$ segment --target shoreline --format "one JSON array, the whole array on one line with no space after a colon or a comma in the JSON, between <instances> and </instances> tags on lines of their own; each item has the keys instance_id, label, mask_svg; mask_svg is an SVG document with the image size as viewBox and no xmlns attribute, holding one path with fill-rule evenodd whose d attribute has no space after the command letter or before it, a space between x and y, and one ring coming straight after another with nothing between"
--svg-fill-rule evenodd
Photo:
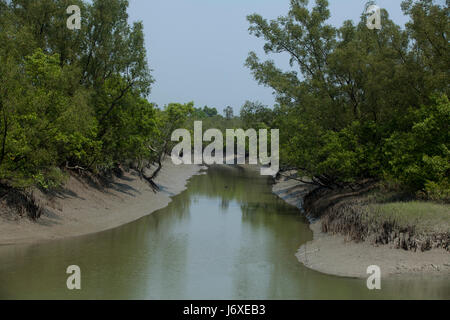
<instances>
[{"instance_id":1,"label":"shoreline","mask_svg":"<svg viewBox=\"0 0 450 320\"><path fill-rule=\"evenodd\" d=\"M172 161L167 157L159 174L154 182L160 187L160 191L155 193L146 181L140 178L135 171L126 172L120 177L115 177L107 187L99 187L88 184L89 182L72 175L61 192L51 198L40 195L39 202L44 206L44 213L40 219L35 222L27 218L4 214L0 214L0 246L37 243L82 236L96 233L116 228L135 221L165 207L172 201L172 197L186 190L187 184L191 177L198 174L207 167L196 165L185 165L175 166Z\"/></svg>"},{"instance_id":2,"label":"shoreline","mask_svg":"<svg viewBox=\"0 0 450 320\"><path fill-rule=\"evenodd\" d=\"M415 252L392 248L388 245L374 246L367 242L358 243L348 240L345 236L323 233L321 229L321 219L315 221L309 216L310 228L313 232L313 240L302 245L296 254L297 260L308 268L322 273L336 276L356 278L368 278L367 267L374 265L380 266L383 277L427 275L450 277L450 254L443 249L435 249L424 252ZM298 181L282 178L275 181L272 192L286 202L298 208L304 213L303 198L314 188Z\"/></svg>"},{"instance_id":3,"label":"shoreline","mask_svg":"<svg viewBox=\"0 0 450 320\"><path fill-rule=\"evenodd\" d=\"M190 177L201 173L207 167L195 165L187 165L175 166L169 159L164 161L163 166L155 182L161 189L157 193L133 171L125 172L123 176L114 178L110 186L102 188L94 187L82 179L71 176L63 191L52 199L46 198L40 200L46 210L43 215L36 223L26 218L12 219L0 214L0 246L38 243L87 235L113 229L137 220L165 207L171 202L171 198L185 190ZM323 233L320 219L316 221L311 217L307 217L310 222L310 228L313 232L313 239L301 246L296 254L298 261L312 270L331 275L356 278L367 278L366 268L371 265L380 265L383 276L408 275L439 275L450 276L450 254L441 248L423 252L415 252L396 249L387 245L375 246L365 242L358 243L348 240L345 236ZM315 188L297 181L281 178L272 186L272 192L286 202L298 208L304 213L303 198Z\"/></svg>"}]
</instances>

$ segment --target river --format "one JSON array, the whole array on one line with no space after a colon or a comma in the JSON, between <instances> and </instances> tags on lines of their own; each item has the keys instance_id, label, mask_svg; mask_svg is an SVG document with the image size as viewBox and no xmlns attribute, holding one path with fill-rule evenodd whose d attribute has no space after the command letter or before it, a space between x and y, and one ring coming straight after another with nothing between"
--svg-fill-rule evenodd
<instances>
[{"instance_id":1,"label":"river","mask_svg":"<svg viewBox=\"0 0 450 320\"><path fill-rule=\"evenodd\" d=\"M137 221L112 230L87 236L39 244L0 247L0 299L411 299L450 298L450 285L441 279L430 277L417 277L383 280L381 291L368 291L365 279L341 278L322 274L308 269L298 262L295 256L297 249L313 237L307 222L296 208L288 205L271 193L270 178L260 176L257 171L235 167L217 166L209 169L207 174L193 177L188 185L188 189L175 197L169 206ZM71 291L66 288L66 268L70 265L78 265L81 269L81 290Z\"/></svg>"}]
</instances>

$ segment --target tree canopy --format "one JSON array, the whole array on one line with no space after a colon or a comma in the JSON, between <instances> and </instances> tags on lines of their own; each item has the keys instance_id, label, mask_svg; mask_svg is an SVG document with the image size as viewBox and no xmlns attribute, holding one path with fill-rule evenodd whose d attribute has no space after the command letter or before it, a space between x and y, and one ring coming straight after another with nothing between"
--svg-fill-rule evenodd
<instances>
[{"instance_id":1,"label":"tree canopy","mask_svg":"<svg viewBox=\"0 0 450 320\"><path fill-rule=\"evenodd\" d=\"M137 162L139 166L159 159L160 137L164 136L169 123L174 124L172 117L173 109L185 110L185 105L172 105L161 111L147 100L153 81L147 61L142 22L128 23L127 0L95 0L91 1L45 0L40 1L22 0L0 1L0 113L0 184L16 187L24 187L34 185L46 188L58 185L62 180L63 170L89 170L95 173L105 172L125 163ZM82 16L81 30L69 30L66 25L68 16L66 12L67 6L76 4L81 8Z\"/></svg>"},{"instance_id":2,"label":"tree canopy","mask_svg":"<svg viewBox=\"0 0 450 320\"><path fill-rule=\"evenodd\" d=\"M88 170L95 173L102 173L125 164L132 164L141 170L150 163L161 163L161 157L171 147L170 134L177 126L191 127L185 121L202 120L206 128L280 128L280 153L283 166L296 168L318 185L332 188L369 179L393 181L412 191L436 198L449 198L449 124L450 120L449 87L450 54L448 45L449 21L449 1L440 5L431 0L402 1L401 8L410 18L404 29L393 22L386 11L382 9L382 30L369 30L366 25L366 17L363 13L358 24L346 20L339 28L328 24L330 13L327 0L317 0L311 10L307 0L291 0L288 15L269 21L257 14L248 16L250 33L265 41L264 49L267 54L289 54L291 70L283 71L272 60L264 61L251 51L245 63L259 83L274 89L277 105L272 109L257 102L246 102L237 118L230 107L224 108L224 118L213 107L194 108L193 103L184 104L172 103L161 109L147 100L154 80L148 65L142 22L128 23L127 0L40 0L0 0L0 149L0 184L20 188L35 185L45 188L56 186L63 181L65 170ZM78 5L82 12L81 30L69 30L66 25L68 5Z\"/></svg>"},{"instance_id":3,"label":"tree canopy","mask_svg":"<svg viewBox=\"0 0 450 320\"><path fill-rule=\"evenodd\" d=\"M262 61L253 51L248 56L246 64L260 84L273 88L278 103L271 116L265 116L264 108L248 105L244 106L242 116L248 118L249 111L253 122L263 122L270 126L281 128L281 159L285 166L298 168L301 174L310 177L316 184L329 187L339 186L366 178L393 180L401 183L410 190L432 192L430 185L449 195L449 105L448 101L449 87L450 53L448 45L449 21L449 5L439 5L430 0L406 1L402 2L402 9L411 19L404 29L392 22L386 10L382 10L382 30L369 30L366 26L366 17L363 13L358 25L346 20L339 29L327 23L330 13L327 0L316 0L313 9L308 9L308 0L291 0L290 10L286 16L269 21L257 14L248 16L250 33L265 41L264 49L267 54L287 53L290 57L291 71L282 71L272 60Z\"/></svg>"}]
</instances>

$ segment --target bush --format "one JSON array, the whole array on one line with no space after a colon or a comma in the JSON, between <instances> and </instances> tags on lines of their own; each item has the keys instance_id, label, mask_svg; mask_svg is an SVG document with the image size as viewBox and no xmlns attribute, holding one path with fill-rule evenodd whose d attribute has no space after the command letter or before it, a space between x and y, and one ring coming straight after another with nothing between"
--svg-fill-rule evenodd
<instances>
[{"instance_id":1,"label":"bush","mask_svg":"<svg viewBox=\"0 0 450 320\"><path fill-rule=\"evenodd\" d=\"M385 172L386 177L395 179L399 181L412 191L421 192L433 199L444 199L448 196L450 165L449 157L450 153L450 136L448 126L450 122L450 105L447 95L434 100L434 104L429 106L425 106L414 112L414 120L409 131L405 132L395 132L387 139L384 148L385 155L389 164Z\"/></svg>"}]
</instances>

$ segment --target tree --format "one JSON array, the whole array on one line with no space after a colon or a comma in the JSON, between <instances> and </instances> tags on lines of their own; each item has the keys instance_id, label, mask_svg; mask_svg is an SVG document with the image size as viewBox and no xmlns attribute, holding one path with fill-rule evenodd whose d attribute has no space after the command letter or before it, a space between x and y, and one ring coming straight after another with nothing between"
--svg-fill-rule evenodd
<instances>
[{"instance_id":1,"label":"tree","mask_svg":"<svg viewBox=\"0 0 450 320\"><path fill-rule=\"evenodd\" d=\"M204 106L203 110L202 110L207 116L208 117L213 117L217 115L218 115L218 113L217 109L213 107L211 108L207 107L209 106Z\"/></svg>"},{"instance_id":2,"label":"tree","mask_svg":"<svg viewBox=\"0 0 450 320\"><path fill-rule=\"evenodd\" d=\"M96 0L89 2L78 0L69 3L81 6L83 14L82 29L75 32L67 29L65 12L69 2L60 0L47 0L39 1L17 0L8 1L0 0L0 62L0 176L0 184L18 187L37 185L44 187L57 186L61 170L90 170L95 173L105 172L123 164L150 158L149 141L154 137L156 129L154 106L146 100L153 81L147 64L142 23L129 24L127 12L128 0Z\"/></svg>"},{"instance_id":3,"label":"tree","mask_svg":"<svg viewBox=\"0 0 450 320\"><path fill-rule=\"evenodd\" d=\"M412 112L410 119L410 126L409 130L401 132L395 132L387 139L383 149L386 155L389 159L389 164L385 169L386 174L403 183L414 190L422 190L429 193L433 197L435 192L442 192L441 197L449 200L450 196L450 162L448 161L450 157L450 132L449 128L450 120L450 102L446 96L434 98L433 104L427 106L423 106L419 109Z\"/></svg>"},{"instance_id":4,"label":"tree","mask_svg":"<svg viewBox=\"0 0 450 320\"><path fill-rule=\"evenodd\" d=\"M229 120L231 120L233 118L234 114L233 109L229 106L227 106L224 110L224 114L226 119Z\"/></svg>"},{"instance_id":5,"label":"tree","mask_svg":"<svg viewBox=\"0 0 450 320\"><path fill-rule=\"evenodd\" d=\"M273 121L273 112L271 109L259 102L246 101L242 107L240 113L240 117L243 122L246 129L251 128L258 129L270 128Z\"/></svg>"},{"instance_id":6,"label":"tree","mask_svg":"<svg viewBox=\"0 0 450 320\"><path fill-rule=\"evenodd\" d=\"M218 112L216 108L209 108L208 106L204 106L203 109L199 108L194 108L194 111L192 115L195 119L202 120L204 119L213 117L218 115Z\"/></svg>"},{"instance_id":7,"label":"tree","mask_svg":"<svg viewBox=\"0 0 450 320\"><path fill-rule=\"evenodd\" d=\"M405 31L391 21L386 11L382 10L382 30L370 30L366 27L364 14L357 26L346 20L339 29L325 23L330 16L327 0L316 0L314 8L308 9L308 0L292 0L288 15L269 22L257 14L249 15L250 33L266 41L264 48L267 54L287 53L290 57L291 71L281 71L273 61L261 61L253 51L248 56L246 63L259 83L274 89L278 106L274 108L272 126L281 128L281 158L285 166L298 168L301 174L310 177L315 184L333 188L365 178L382 179L393 156L383 151L383 146L405 133L409 134L412 129L411 119L423 105L433 105L433 95L448 94L449 57L448 43L449 16L447 7L436 5L430 0L405 1L402 6L411 19ZM242 114L247 119L258 119L251 106L246 105ZM443 127L432 134L442 134ZM423 183L414 187L423 188Z\"/></svg>"},{"instance_id":8,"label":"tree","mask_svg":"<svg viewBox=\"0 0 450 320\"><path fill-rule=\"evenodd\" d=\"M191 116L194 111L194 103L191 102L186 104L172 103L165 106L164 110L156 110L155 121L156 129L152 137L148 142L147 148L151 151L146 167L153 163L158 164L151 176L146 176L144 171L145 167L141 167L140 170L141 175L153 186L154 190L159 189L153 181L159 173L162 167L163 158L169 153L174 144L171 140L172 131L186 126L187 119Z\"/></svg>"}]
</instances>

